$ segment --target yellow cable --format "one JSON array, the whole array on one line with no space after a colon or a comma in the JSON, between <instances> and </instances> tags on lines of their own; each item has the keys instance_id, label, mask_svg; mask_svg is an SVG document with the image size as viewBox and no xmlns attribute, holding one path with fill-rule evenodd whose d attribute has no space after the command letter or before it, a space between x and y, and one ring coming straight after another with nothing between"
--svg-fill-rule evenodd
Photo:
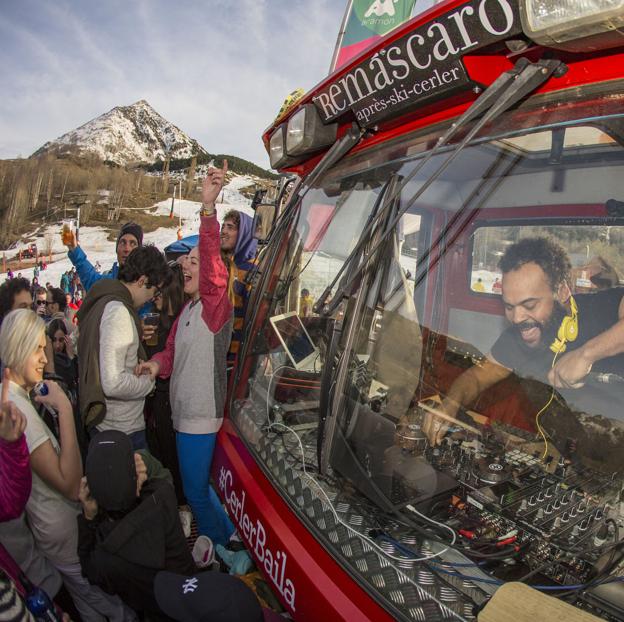
<instances>
[{"instance_id":1,"label":"yellow cable","mask_svg":"<svg viewBox=\"0 0 624 622\"><path fill-rule=\"evenodd\" d=\"M548 440L546 436L545 432L539 422L539 417L543 414L553 401L555 394L555 387L553 386L550 398L544 406L540 410L536 415L535 419L535 423L538 431L543 439L545 444L544 451L540 459L543 460L546 458L548 451ZM557 357L560 352L556 352L553 358L551 366L551 370L554 368Z\"/></svg>"}]
</instances>

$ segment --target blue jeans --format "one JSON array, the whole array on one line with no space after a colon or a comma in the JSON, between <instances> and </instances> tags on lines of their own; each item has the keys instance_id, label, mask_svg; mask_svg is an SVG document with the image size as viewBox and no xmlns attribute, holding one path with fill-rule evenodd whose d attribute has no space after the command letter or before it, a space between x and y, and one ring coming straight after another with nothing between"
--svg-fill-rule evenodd
<instances>
[{"instance_id":1,"label":"blue jeans","mask_svg":"<svg viewBox=\"0 0 624 622\"><path fill-rule=\"evenodd\" d=\"M216 434L191 434L176 432L176 442L181 476L185 495L191 507L197 523L199 534L207 535L215 544L226 545L235 530L220 501L210 483L210 470L216 439Z\"/></svg>"}]
</instances>

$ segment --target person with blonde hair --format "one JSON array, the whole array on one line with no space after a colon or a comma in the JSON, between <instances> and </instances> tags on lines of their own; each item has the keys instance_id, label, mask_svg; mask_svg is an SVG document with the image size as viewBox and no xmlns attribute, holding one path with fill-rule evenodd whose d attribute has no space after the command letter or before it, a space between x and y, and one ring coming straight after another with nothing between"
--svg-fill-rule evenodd
<instances>
[{"instance_id":1,"label":"person with blonde hair","mask_svg":"<svg viewBox=\"0 0 624 622\"><path fill-rule=\"evenodd\" d=\"M66 396L56 383L49 381L45 383L48 395L37 395L33 400L54 411L58 430L58 440L34 408L29 395L42 380L47 361L45 323L34 311L19 309L9 313L4 319L0 332L0 356L5 367L4 382L9 381L8 398L25 415L27 422L25 432L32 473L32 491L26 507L26 514L37 546L59 571L83 621L124 620L133 618L119 599L104 593L101 589L91 585L82 575L77 550L78 537L77 516L80 512L78 497L83 472L71 404Z\"/></svg>"}]
</instances>

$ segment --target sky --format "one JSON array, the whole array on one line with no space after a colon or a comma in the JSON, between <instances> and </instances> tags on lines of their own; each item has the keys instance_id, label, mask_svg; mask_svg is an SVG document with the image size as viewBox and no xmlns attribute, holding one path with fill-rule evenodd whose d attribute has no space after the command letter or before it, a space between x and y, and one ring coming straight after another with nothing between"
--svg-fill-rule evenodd
<instances>
[{"instance_id":1,"label":"sky","mask_svg":"<svg viewBox=\"0 0 624 622\"><path fill-rule=\"evenodd\" d=\"M43 144L118 106L146 99L156 111L212 152L240 156L268 169L268 158L261 139L262 132L273 120L287 95L300 86L307 91L326 77L347 1L339 0L0 0L0 158L28 157Z\"/></svg>"}]
</instances>

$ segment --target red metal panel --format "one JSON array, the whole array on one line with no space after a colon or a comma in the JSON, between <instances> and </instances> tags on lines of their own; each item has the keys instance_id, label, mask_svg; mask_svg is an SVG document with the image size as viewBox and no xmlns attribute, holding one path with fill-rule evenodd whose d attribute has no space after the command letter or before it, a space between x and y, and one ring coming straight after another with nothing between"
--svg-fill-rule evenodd
<instances>
[{"instance_id":1,"label":"red metal panel","mask_svg":"<svg viewBox=\"0 0 624 622\"><path fill-rule=\"evenodd\" d=\"M225 420L216 445L212 471L217 492L222 499L261 571L272 585L277 596L297 621L316 622L320 619L328 621L389 622L394 619L372 599L336 562L300 521L272 486L247 449L229 420Z\"/></svg>"}]
</instances>

